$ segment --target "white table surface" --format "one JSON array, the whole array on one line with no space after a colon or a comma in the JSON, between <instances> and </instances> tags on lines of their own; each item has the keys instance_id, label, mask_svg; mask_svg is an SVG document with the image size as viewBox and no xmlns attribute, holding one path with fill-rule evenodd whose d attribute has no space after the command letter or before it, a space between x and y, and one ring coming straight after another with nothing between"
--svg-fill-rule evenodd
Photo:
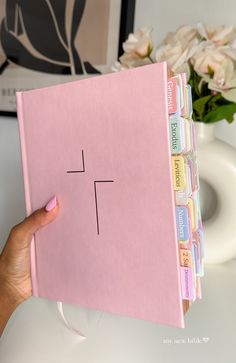
<instances>
[{"instance_id":1,"label":"white table surface","mask_svg":"<svg viewBox=\"0 0 236 363\"><path fill-rule=\"evenodd\" d=\"M66 328L58 317L56 303L42 299L32 298L20 306L12 316L0 341L0 363L65 363L111 363L167 363L199 362L206 363L210 362L219 363L225 362L232 363L236 361L235 333L236 319L235 309L236 305L236 261L224 265L208 267L203 282L203 293L204 299L196 301L186 316L186 329L174 328L134 319L105 313L102 315L98 312L69 305L65 306L66 315L71 322L87 336L86 341L80 342L79 338ZM204 343L202 338L206 338Z\"/></svg>"}]
</instances>

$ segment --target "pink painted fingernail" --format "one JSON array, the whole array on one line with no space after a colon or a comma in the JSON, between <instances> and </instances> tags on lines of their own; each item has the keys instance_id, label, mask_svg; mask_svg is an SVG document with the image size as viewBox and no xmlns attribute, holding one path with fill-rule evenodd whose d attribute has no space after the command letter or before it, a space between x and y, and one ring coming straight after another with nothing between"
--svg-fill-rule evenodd
<instances>
[{"instance_id":1,"label":"pink painted fingernail","mask_svg":"<svg viewBox=\"0 0 236 363\"><path fill-rule=\"evenodd\" d=\"M55 207L57 203L57 199L56 196L53 196L49 201L46 206L45 209L46 211L50 211Z\"/></svg>"}]
</instances>

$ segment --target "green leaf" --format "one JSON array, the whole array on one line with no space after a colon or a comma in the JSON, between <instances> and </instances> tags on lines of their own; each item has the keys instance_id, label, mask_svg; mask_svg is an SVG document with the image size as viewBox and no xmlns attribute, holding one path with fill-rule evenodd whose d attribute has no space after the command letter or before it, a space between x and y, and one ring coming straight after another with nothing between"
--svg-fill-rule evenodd
<instances>
[{"instance_id":1,"label":"green leaf","mask_svg":"<svg viewBox=\"0 0 236 363\"><path fill-rule=\"evenodd\" d=\"M191 78L190 76L191 80L191 84L194 96L193 98L194 100L201 97L201 95L199 89L199 84L201 80L201 79L197 73L195 72L193 68L192 67Z\"/></svg>"},{"instance_id":2,"label":"green leaf","mask_svg":"<svg viewBox=\"0 0 236 363\"><path fill-rule=\"evenodd\" d=\"M200 97L200 94L198 89L198 85L200 81L198 74L195 72L193 67L191 63L189 63L190 71L190 75L189 84L191 85L192 91L193 100L194 100Z\"/></svg>"},{"instance_id":3,"label":"green leaf","mask_svg":"<svg viewBox=\"0 0 236 363\"><path fill-rule=\"evenodd\" d=\"M203 115L204 115L207 103L209 102L212 97L212 95L208 95L204 97L202 97L193 102L193 108L197 115L198 115L199 119L199 120L203 120Z\"/></svg>"},{"instance_id":4,"label":"green leaf","mask_svg":"<svg viewBox=\"0 0 236 363\"><path fill-rule=\"evenodd\" d=\"M211 123L225 119L230 123L234 120L234 115L236 112L236 103L231 103L231 104L220 106L215 109L215 110L208 113L203 117L203 121L207 123Z\"/></svg>"},{"instance_id":5,"label":"green leaf","mask_svg":"<svg viewBox=\"0 0 236 363\"><path fill-rule=\"evenodd\" d=\"M222 105L225 100L222 96L221 94L216 94L218 95L213 96L211 100L209 100L208 106L208 110L205 111L208 112L208 113L215 110Z\"/></svg>"}]
</instances>

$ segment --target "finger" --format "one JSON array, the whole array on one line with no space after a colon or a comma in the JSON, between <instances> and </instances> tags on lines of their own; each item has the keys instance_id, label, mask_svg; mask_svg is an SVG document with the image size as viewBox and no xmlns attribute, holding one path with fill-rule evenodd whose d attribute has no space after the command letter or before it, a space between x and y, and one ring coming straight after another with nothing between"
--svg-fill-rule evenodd
<instances>
[{"instance_id":1,"label":"finger","mask_svg":"<svg viewBox=\"0 0 236 363\"><path fill-rule=\"evenodd\" d=\"M59 209L59 205L57 200L55 196L47 203L47 205L43 208L39 209L33 212L30 216L26 217L23 221L14 227L13 228L11 232L11 238L14 234L14 238L17 239L24 240L28 237L29 238L39 229L43 227L53 221L56 217L58 213Z\"/></svg>"}]
</instances>

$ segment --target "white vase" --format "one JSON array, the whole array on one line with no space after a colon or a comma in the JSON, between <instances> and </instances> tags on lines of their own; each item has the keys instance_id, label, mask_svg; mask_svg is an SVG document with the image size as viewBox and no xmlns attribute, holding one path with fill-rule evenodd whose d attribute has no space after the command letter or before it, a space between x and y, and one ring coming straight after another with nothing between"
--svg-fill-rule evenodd
<instances>
[{"instance_id":1,"label":"white vase","mask_svg":"<svg viewBox=\"0 0 236 363\"><path fill-rule=\"evenodd\" d=\"M200 122L195 122L195 127L197 142L197 154L199 170L200 186L200 200L205 238L206 263L211 264L221 263L236 257L236 165L236 149L215 137L215 124L207 124Z\"/></svg>"}]
</instances>

